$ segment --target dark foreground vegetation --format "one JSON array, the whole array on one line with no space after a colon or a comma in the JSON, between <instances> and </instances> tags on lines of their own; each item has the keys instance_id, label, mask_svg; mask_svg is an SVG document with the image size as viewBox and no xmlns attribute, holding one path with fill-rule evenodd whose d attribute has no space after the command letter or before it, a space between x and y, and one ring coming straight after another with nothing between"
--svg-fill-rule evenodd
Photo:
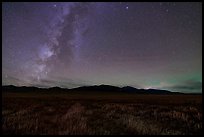
<instances>
[{"instance_id":1,"label":"dark foreground vegetation","mask_svg":"<svg viewBox=\"0 0 204 137\"><path fill-rule=\"evenodd\" d=\"M102 93L76 92L66 93L57 91L52 93L20 92L2 92L2 128L3 134L8 134L57 135L124 135L122 134L131 135L131 134L138 135L193 135L202 134L202 95L138 95L128 94Z\"/></svg>"}]
</instances>

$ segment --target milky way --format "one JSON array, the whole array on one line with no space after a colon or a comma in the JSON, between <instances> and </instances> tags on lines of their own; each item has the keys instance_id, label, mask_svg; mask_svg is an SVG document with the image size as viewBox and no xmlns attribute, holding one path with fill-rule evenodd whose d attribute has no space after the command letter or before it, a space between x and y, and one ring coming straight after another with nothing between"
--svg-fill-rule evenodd
<instances>
[{"instance_id":1,"label":"milky way","mask_svg":"<svg viewBox=\"0 0 204 137\"><path fill-rule=\"evenodd\" d=\"M95 85L106 84L118 86L133 86L139 88L157 88L183 92L202 92L202 7L201 3L179 3L173 2L137 3L139 2L93 3L50 2L44 3L12 3L3 3L2 10L2 77L3 85L50 87L57 86L70 88L87 85Z\"/></svg>"}]
</instances>

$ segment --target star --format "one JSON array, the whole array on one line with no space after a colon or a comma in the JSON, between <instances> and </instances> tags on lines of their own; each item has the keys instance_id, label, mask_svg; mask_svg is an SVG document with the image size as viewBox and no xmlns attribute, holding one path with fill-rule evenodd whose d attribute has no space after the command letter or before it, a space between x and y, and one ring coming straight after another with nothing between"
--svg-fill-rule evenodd
<instances>
[{"instance_id":1,"label":"star","mask_svg":"<svg viewBox=\"0 0 204 137\"><path fill-rule=\"evenodd\" d=\"M130 9L128 8L130 7L126 6L126 10Z\"/></svg>"}]
</instances>

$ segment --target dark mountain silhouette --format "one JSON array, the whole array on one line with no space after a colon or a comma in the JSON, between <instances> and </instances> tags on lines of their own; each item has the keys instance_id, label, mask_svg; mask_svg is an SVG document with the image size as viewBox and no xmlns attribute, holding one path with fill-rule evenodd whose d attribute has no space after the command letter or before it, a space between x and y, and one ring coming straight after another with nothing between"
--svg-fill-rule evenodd
<instances>
[{"instance_id":1,"label":"dark mountain silhouette","mask_svg":"<svg viewBox=\"0 0 204 137\"><path fill-rule=\"evenodd\" d=\"M65 91L70 89L68 89L58 87L52 87L47 89L50 91Z\"/></svg>"},{"instance_id":2,"label":"dark mountain silhouette","mask_svg":"<svg viewBox=\"0 0 204 137\"><path fill-rule=\"evenodd\" d=\"M88 91L101 92L101 91L106 92L120 92L120 88L115 86L105 85L95 85L93 86L84 86L76 88L70 89L73 91Z\"/></svg>"},{"instance_id":3,"label":"dark mountain silhouette","mask_svg":"<svg viewBox=\"0 0 204 137\"><path fill-rule=\"evenodd\" d=\"M122 89L122 91L131 93L144 94L181 94L183 93L176 92L172 92L167 90L155 89L139 89L129 86L124 87L120 88Z\"/></svg>"},{"instance_id":4,"label":"dark mountain silhouette","mask_svg":"<svg viewBox=\"0 0 204 137\"><path fill-rule=\"evenodd\" d=\"M44 91L45 92L61 92L59 91L66 92L71 92L78 91L84 93L89 92L100 93L98 92L119 93L123 93L140 94L183 94L185 93L176 92L172 92L167 90L153 89L139 89L129 86L122 87L122 88L114 86L108 85L103 85L85 86L79 87L70 89L57 87L45 88L31 87L21 86L23 87L18 87L11 85L7 85L9 86L2 86L2 91L5 92L13 91L16 92L32 92L30 91L40 92Z\"/></svg>"},{"instance_id":5,"label":"dark mountain silhouette","mask_svg":"<svg viewBox=\"0 0 204 137\"><path fill-rule=\"evenodd\" d=\"M121 90L124 91L132 93L138 92L136 93L143 93L141 90L130 86L124 86L126 87L122 87Z\"/></svg>"},{"instance_id":6,"label":"dark mountain silhouette","mask_svg":"<svg viewBox=\"0 0 204 137\"><path fill-rule=\"evenodd\" d=\"M25 87L27 86L18 87L11 85L7 85L9 86L2 86L2 91L17 91L22 92L33 91L37 91L40 89L36 87Z\"/></svg>"}]
</instances>

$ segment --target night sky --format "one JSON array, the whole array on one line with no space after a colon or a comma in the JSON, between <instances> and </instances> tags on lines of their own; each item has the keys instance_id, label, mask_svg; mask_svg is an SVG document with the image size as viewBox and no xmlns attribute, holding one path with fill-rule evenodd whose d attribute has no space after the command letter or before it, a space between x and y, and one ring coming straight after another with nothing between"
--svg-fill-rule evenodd
<instances>
[{"instance_id":1,"label":"night sky","mask_svg":"<svg viewBox=\"0 0 204 137\"><path fill-rule=\"evenodd\" d=\"M144 3L132 2L127 3L123 2L109 3L72 3L68 2L64 3L54 3L50 2L44 3L10 3L2 3L2 85L8 85L25 86L52 87L56 86L70 88L88 85L98 85L105 84L117 86L132 86L138 88L155 88L183 92L202 92L202 7L201 3L176 3L148 2Z\"/></svg>"}]
</instances>

